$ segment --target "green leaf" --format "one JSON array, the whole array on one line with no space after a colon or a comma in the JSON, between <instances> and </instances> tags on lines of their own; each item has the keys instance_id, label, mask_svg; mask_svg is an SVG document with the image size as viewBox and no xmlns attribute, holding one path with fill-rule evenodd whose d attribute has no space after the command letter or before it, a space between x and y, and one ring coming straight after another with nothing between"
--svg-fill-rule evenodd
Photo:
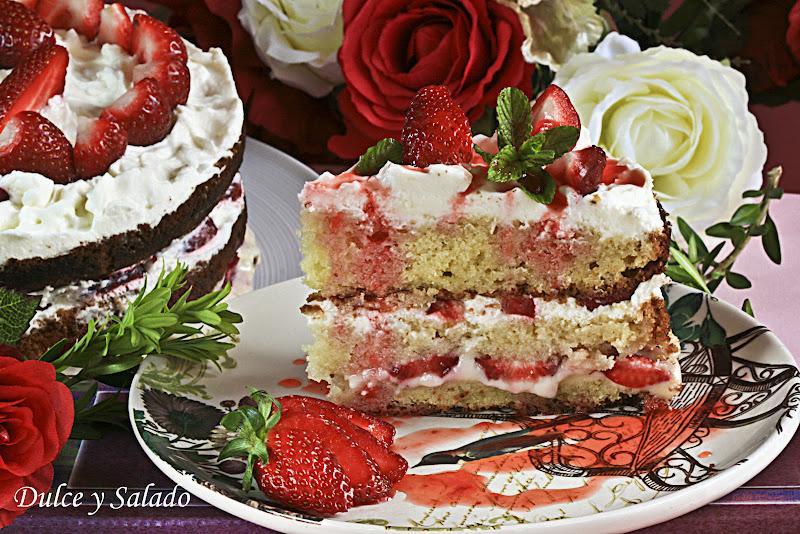
<instances>
[{"instance_id":1,"label":"green leaf","mask_svg":"<svg viewBox=\"0 0 800 534\"><path fill-rule=\"evenodd\" d=\"M578 128L571 126L559 126L554 128L539 132L533 139L542 138L540 150L548 150L554 152L553 160L560 158L565 153L570 151L577 143L580 133Z\"/></svg>"},{"instance_id":2,"label":"green leaf","mask_svg":"<svg viewBox=\"0 0 800 534\"><path fill-rule=\"evenodd\" d=\"M233 457L247 457L250 449L250 442L246 439L242 437L238 437L228 442L219 454L218 461L221 461Z\"/></svg>"},{"instance_id":3,"label":"green leaf","mask_svg":"<svg viewBox=\"0 0 800 534\"><path fill-rule=\"evenodd\" d=\"M670 247L670 253L671 259L673 259L694 282L698 287L708 293L711 293L702 275L698 272L694 264L687 258L685 254L675 247Z\"/></svg>"},{"instance_id":4,"label":"green leaf","mask_svg":"<svg viewBox=\"0 0 800 534\"><path fill-rule=\"evenodd\" d=\"M473 145L473 149L478 153L487 164L490 164L494 156L494 155L482 149L477 145Z\"/></svg>"},{"instance_id":5,"label":"green leaf","mask_svg":"<svg viewBox=\"0 0 800 534\"><path fill-rule=\"evenodd\" d=\"M734 247L738 247L743 243L747 236L747 234L743 228L738 226L733 226L732 231L731 240Z\"/></svg>"},{"instance_id":6,"label":"green leaf","mask_svg":"<svg viewBox=\"0 0 800 534\"><path fill-rule=\"evenodd\" d=\"M708 254L708 250L702 239L683 218L679 217L678 216L677 221L680 233L689 245L691 246L693 241L695 241L694 246L697 252L697 256L701 259L706 257Z\"/></svg>"},{"instance_id":7,"label":"green leaf","mask_svg":"<svg viewBox=\"0 0 800 534\"><path fill-rule=\"evenodd\" d=\"M709 311L701 326L701 334L700 339L703 344L710 347L724 345L726 341L726 332L722 326L714 319Z\"/></svg>"},{"instance_id":8,"label":"green leaf","mask_svg":"<svg viewBox=\"0 0 800 534\"><path fill-rule=\"evenodd\" d=\"M722 238L730 238L733 231L733 227L730 223L726 222L722 222L713 225L705 230L705 232L708 236Z\"/></svg>"},{"instance_id":9,"label":"green leaf","mask_svg":"<svg viewBox=\"0 0 800 534\"><path fill-rule=\"evenodd\" d=\"M776 264L780 264L782 260L782 255L777 228L772 218L768 215L765 222L766 230L762 237L762 245L769 258Z\"/></svg>"},{"instance_id":10,"label":"green leaf","mask_svg":"<svg viewBox=\"0 0 800 534\"><path fill-rule=\"evenodd\" d=\"M520 159L517 149L510 145L507 145L499 151L497 155L492 160L488 170L487 179L493 182L500 182L500 183L518 180L525 174L526 166L525 162Z\"/></svg>"},{"instance_id":11,"label":"green leaf","mask_svg":"<svg viewBox=\"0 0 800 534\"><path fill-rule=\"evenodd\" d=\"M41 300L41 297L34 297L25 295L12 291L0 288L0 344L11 345L16 345L29 326L31 321L36 314L36 310Z\"/></svg>"},{"instance_id":12,"label":"green leaf","mask_svg":"<svg viewBox=\"0 0 800 534\"><path fill-rule=\"evenodd\" d=\"M735 289L746 289L752 287L752 283L743 275L730 271L728 271L725 276L725 279L728 284Z\"/></svg>"},{"instance_id":13,"label":"green leaf","mask_svg":"<svg viewBox=\"0 0 800 534\"><path fill-rule=\"evenodd\" d=\"M553 200L556 190L556 184L553 178L547 172L542 169L533 169L526 174L519 182L522 189L530 198L542 204L549 205Z\"/></svg>"},{"instance_id":14,"label":"green leaf","mask_svg":"<svg viewBox=\"0 0 800 534\"><path fill-rule=\"evenodd\" d=\"M760 190L748 190L743 193L743 198L753 198L760 197L764 195L764 191Z\"/></svg>"},{"instance_id":15,"label":"green leaf","mask_svg":"<svg viewBox=\"0 0 800 534\"><path fill-rule=\"evenodd\" d=\"M777 187L773 189L771 189L768 193L768 197L771 199L779 199L783 197L784 191L781 187Z\"/></svg>"},{"instance_id":16,"label":"green leaf","mask_svg":"<svg viewBox=\"0 0 800 534\"><path fill-rule=\"evenodd\" d=\"M755 224L757 222L760 210L760 204L746 204L739 207L734 213L729 224L735 225L734 226Z\"/></svg>"},{"instance_id":17,"label":"green leaf","mask_svg":"<svg viewBox=\"0 0 800 534\"><path fill-rule=\"evenodd\" d=\"M531 129L531 107L527 96L517 88L507 87L500 92L497 99L498 143L501 149L507 146L520 147L530 135Z\"/></svg>"},{"instance_id":18,"label":"green leaf","mask_svg":"<svg viewBox=\"0 0 800 534\"><path fill-rule=\"evenodd\" d=\"M403 147L398 141L392 138L384 138L368 149L365 154L360 157L354 169L355 173L362 176L370 176L376 173L388 162L401 163L403 156Z\"/></svg>"},{"instance_id":19,"label":"green leaf","mask_svg":"<svg viewBox=\"0 0 800 534\"><path fill-rule=\"evenodd\" d=\"M743 303L741 309L746 313L752 317L755 317L751 302L748 297L746 298Z\"/></svg>"}]
</instances>

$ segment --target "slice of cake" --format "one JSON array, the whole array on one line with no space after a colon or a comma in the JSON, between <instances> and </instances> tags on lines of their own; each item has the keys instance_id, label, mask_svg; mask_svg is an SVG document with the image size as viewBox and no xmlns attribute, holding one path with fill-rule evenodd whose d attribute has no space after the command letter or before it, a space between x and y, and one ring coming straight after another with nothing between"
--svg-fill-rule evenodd
<instances>
[{"instance_id":1,"label":"slice of cake","mask_svg":"<svg viewBox=\"0 0 800 534\"><path fill-rule=\"evenodd\" d=\"M141 12L128 11L120 4L105 5L99 0L80 3L63 2L58 9L40 8L37 13L11 0L0 0L0 9L13 12L14 28L0 26L0 35L17 35L0 55L0 286L42 297L40 308L20 346L26 354L37 355L58 339L81 336L89 320L123 310L149 280L180 262L189 268L187 279L197 297L230 280L239 292L248 289L258 252L246 229L247 211L239 169L244 151L244 113L227 60L219 49L203 51L182 39L173 29Z\"/></svg>"},{"instance_id":2,"label":"slice of cake","mask_svg":"<svg viewBox=\"0 0 800 534\"><path fill-rule=\"evenodd\" d=\"M327 173L305 187L301 195L303 264L307 283L314 291L303 308L316 341L308 348L308 378L330 383L330 400L378 413L422 414L441 411L513 408L527 412L552 411L568 406L589 410L628 395L669 399L680 390L679 345L671 333L661 287L669 281L663 273L671 232L653 192L649 173L632 163L609 160L598 146L573 151L581 124L564 92L552 85L531 108L521 92L505 90L498 101L499 131L495 138L475 137L475 150L466 119L441 86L422 89L408 112L402 143L384 140L366 154L353 169L337 176Z\"/></svg>"}]
</instances>

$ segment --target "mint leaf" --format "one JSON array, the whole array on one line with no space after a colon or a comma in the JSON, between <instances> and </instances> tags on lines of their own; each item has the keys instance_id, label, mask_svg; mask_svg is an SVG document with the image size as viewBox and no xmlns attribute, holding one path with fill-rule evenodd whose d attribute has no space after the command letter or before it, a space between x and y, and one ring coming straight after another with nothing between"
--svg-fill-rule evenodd
<instances>
[{"instance_id":1,"label":"mint leaf","mask_svg":"<svg viewBox=\"0 0 800 534\"><path fill-rule=\"evenodd\" d=\"M530 138L519 148L519 159L523 161L527 170L534 170L548 164L553 162L555 158L555 153L551 150L545 150L541 148L541 139Z\"/></svg>"},{"instance_id":2,"label":"mint leaf","mask_svg":"<svg viewBox=\"0 0 800 534\"><path fill-rule=\"evenodd\" d=\"M507 182L521 179L525 173L526 167L525 162L520 159L520 155L516 149L511 145L507 145L499 151L491 161L488 171L487 180L494 182Z\"/></svg>"},{"instance_id":3,"label":"mint leaf","mask_svg":"<svg viewBox=\"0 0 800 534\"><path fill-rule=\"evenodd\" d=\"M369 176L376 173L389 161L396 163L401 163L403 155L403 147L398 141L392 138L384 138L368 149L359 159L355 167L355 173L362 176Z\"/></svg>"},{"instance_id":4,"label":"mint leaf","mask_svg":"<svg viewBox=\"0 0 800 534\"><path fill-rule=\"evenodd\" d=\"M474 144L473 147L475 151L479 154L486 163L491 163L492 159L493 159L494 155L482 149L478 146Z\"/></svg>"},{"instance_id":5,"label":"mint leaf","mask_svg":"<svg viewBox=\"0 0 800 534\"><path fill-rule=\"evenodd\" d=\"M554 152L554 159L558 159L564 154L570 151L577 143L580 133L578 128L571 126L559 126L538 133L533 139L542 137L541 146L540 150L548 150Z\"/></svg>"},{"instance_id":6,"label":"mint leaf","mask_svg":"<svg viewBox=\"0 0 800 534\"><path fill-rule=\"evenodd\" d=\"M497 100L498 142L501 149L506 146L520 147L530 135L531 129L531 110L530 103L526 95L518 89L511 87L507 87L500 92Z\"/></svg>"},{"instance_id":7,"label":"mint leaf","mask_svg":"<svg viewBox=\"0 0 800 534\"><path fill-rule=\"evenodd\" d=\"M0 344L11 345L16 345L29 326L36 312L36 310L41 300L41 297L33 297L0 288Z\"/></svg>"},{"instance_id":8,"label":"mint leaf","mask_svg":"<svg viewBox=\"0 0 800 534\"><path fill-rule=\"evenodd\" d=\"M556 185L554 180L547 172L540 168L534 169L528 171L523 178L519 180L520 185L524 192L532 199L542 204L549 205L553 200L556 190Z\"/></svg>"}]
</instances>

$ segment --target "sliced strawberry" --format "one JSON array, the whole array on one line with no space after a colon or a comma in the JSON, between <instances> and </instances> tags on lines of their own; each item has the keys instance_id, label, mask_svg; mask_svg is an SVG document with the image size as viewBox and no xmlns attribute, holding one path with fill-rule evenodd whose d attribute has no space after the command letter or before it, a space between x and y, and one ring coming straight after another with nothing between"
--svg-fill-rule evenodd
<instances>
[{"instance_id":1,"label":"sliced strawberry","mask_svg":"<svg viewBox=\"0 0 800 534\"><path fill-rule=\"evenodd\" d=\"M405 120L401 135L401 142L403 146L403 163L420 167L426 167L432 164L450 164L469 163L472 158L472 135L468 119L460 107L453 101L447 88L443 86L428 86L419 90L413 99L406 113Z\"/></svg>"},{"instance_id":2,"label":"sliced strawberry","mask_svg":"<svg viewBox=\"0 0 800 534\"><path fill-rule=\"evenodd\" d=\"M607 185L614 184L627 184L642 187L646 181L646 177L644 173L641 169L632 168L626 165L620 164L617 160L611 159L607 159L601 179L602 183Z\"/></svg>"},{"instance_id":3,"label":"sliced strawberry","mask_svg":"<svg viewBox=\"0 0 800 534\"><path fill-rule=\"evenodd\" d=\"M458 363L460 357L456 356L432 356L426 358L414 360L407 363L393 366L389 371L392 376L401 381L418 377L427 374L433 374L442 377L449 373Z\"/></svg>"},{"instance_id":4,"label":"sliced strawberry","mask_svg":"<svg viewBox=\"0 0 800 534\"><path fill-rule=\"evenodd\" d=\"M0 131L13 116L17 113L30 110L37 111L44 107L51 97L63 93L69 56L67 50L60 46L49 44L44 44L25 57L7 77L0 84Z\"/></svg>"},{"instance_id":5,"label":"sliced strawberry","mask_svg":"<svg viewBox=\"0 0 800 534\"><path fill-rule=\"evenodd\" d=\"M348 407L335 404L325 400L304 396L286 396L278 399L284 408L298 409L321 414L341 424L341 421L347 421L371 434L380 442L387 446L391 445L394 439L395 428L390 424Z\"/></svg>"},{"instance_id":6,"label":"sliced strawberry","mask_svg":"<svg viewBox=\"0 0 800 534\"><path fill-rule=\"evenodd\" d=\"M13 68L26 55L43 44L53 44L55 40L52 28L38 15L22 4L9 0L0 0L0 68Z\"/></svg>"},{"instance_id":7,"label":"sliced strawberry","mask_svg":"<svg viewBox=\"0 0 800 534\"><path fill-rule=\"evenodd\" d=\"M79 178L89 178L105 173L113 162L117 161L125 153L127 146L127 135L124 129L115 121L104 118L81 121L74 149L74 156L76 172Z\"/></svg>"},{"instance_id":8,"label":"sliced strawberry","mask_svg":"<svg viewBox=\"0 0 800 534\"><path fill-rule=\"evenodd\" d=\"M37 13L54 28L69 29L74 29L91 40L97 36L100 26L101 14L104 4L103 0L39 0L37 6Z\"/></svg>"},{"instance_id":9,"label":"sliced strawberry","mask_svg":"<svg viewBox=\"0 0 800 534\"><path fill-rule=\"evenodd\" d=\"M129 90L104 110L101 118L112 119L118 122L127 132L128 144L142 146L150 145L162 140L170 131L174 122L174 115L156 80L152 78L144 78L138 82Z\"/></svg>"},{"instance_id":10,"label":"sliced strawberry","mask_svg":"<svg viewBox=\"0 0 800 534\"><path fill-rule=\"evenodd\" d=\"M179 60L174 59L172 60L163 60L152 63L147 63L138 65L134 68L133 75L134 82L138 82L142 79L149 77L153 78L158 81L160 87L170 106L173 107L187 103L190 89L190 73L186 63Z\"/></svg>"},{"instance_id":11,"label":"sliced strawberry","mask_svg":"<svg viewBox=\"0 0 800 534\"><path fill-rule=\"evenodd\" d=\"M291 409L285 409L278 425L280 429L294 428L314 433L319 441L332 452L348 477L354 491L354 505L373 503L385 498L391 488L389 481L381 472L374 460L368 456L366 452L357 445L346 428L320 415ZM347 427L358 428L346 421Z\"/></svg>"},{"instance_id":12,"label":"sliced strawberry","mask_svg":"<svg viewBox=\"0 0 800 534\"><path fill-rule=\"evenodd\" d=\"M97 37L97 41L102 44L114 44L118 45L128 52L131 52L132 48L133 25L126 10L122 4L115 3L105 7L101 13L99 31Z\"/></svg>"},{"instance_id":13,"label":"sliced strawberry","mask_svg":"<svg viewBox=\"0 0 800 534\"><path fill-rule=\"evenodd\" d=\"M14 170L38 173L48 177L58 184L70 183L75 177L72 147L60 129L38 113L30 111L24 111L15 115L0 134L0 174L6 174Z\"/></svg>"},{"instance_id":14,"label":"sliced strawberry","mask_svg":"<svg viewBox=\"0 0 800 534\"><path fill-rule=\"evenodd\" d=\"M483 370L487 378L491 380L516 380L521 381L525 380L532 381L540 378L554 375L557 371L560 365L560 359L541 360L527 363L520 363L502 358L495 358L488 356L482 356L475 360Z\"/></svg>"},{"instance_id":15,"label":"sliced strawberry","mask_svg":"<svg viewBox=\"0 0 800 534\"><path fill-rule=\"evenodd\" d=\"M545 167L546 171L554 178L557 183L571 186L582 195L586 195L598 190L606 163L606 154L600 147L591 146L580 150L569 152L551 164Z\"/></svg>"},{"instance_id":16,"label":"sliced strawberry","mask_svg":"<svg viewBox=\"0 0 800 534\"><path fill-rule=\"evenodd\" d=\"M514 315L526 316L532 319L535 318L535 314L536 310L534 298L532 296L526 295L506 294L501 297L501 308L504 313Z\"/></svg>"},{"instance_id":17,"label":"sliced strawberry","mask_svg":"<svg viewBox=\"0 0 800 534\"><path fill-rule=\"evenodd\" d=\"M39 0L15 0L16 3L20 3L28 9L32 11L35 11L37 5Z\"/></svg>"},{"instance_id":18,"label":"sliced strawberry","mask_svg":"<svg viewBox=\"0 0 800 534\"><path fill-rule=\"evenodd\" d=\"M532 136L541 131L554 128L558 126L573 126L580 129L581 125L579 116L566 93L557 85L551 84L536 100L532 107Z\"/></svg>"},{"instance_id":19,"label":"sliced strawberry","mask_svg":"<svg viewBox=\"0 0 800 534\"><path fill-rule=\"evenodd\" d=\"M147 15L136 14L133 22L132 51L140 63L151 63L161 60L177 59L185 63L188 57L184 42L177 32L165 24Z\"/></svg>"},{"instance_id":20,"label":"sliced strawberry","mask_svg":"<svg viewBox=\"0 0 800 534\"><path fill-rule=\"evenodd\" d=\"M435 314L439 316L447 322L456 322L460 321L464 318L465 306L463 300L447 299L438 299L431 304L426 313L430 315Z\"/></svg>"},{"instance_id":21,"label":"sliced strawberry","mask_svg":"<svg viewBox=\"0 0 800 534\"><path fill-rule=\"evenodd\" d=\"M658 367L656 361L650 358L643 356L636 355L616 360L615 364L610 370L604 371L605 376L612 381L625 387L634 388L641 388L656 384L670 380L671 376L669 372L662 368Z\"/></svg>"},{"instance_id":22,"label":"sliced strawberry","mask_svg":"<svg viewBox=\"0 0 800 534\"><path fill-rule=\"evenodd\" d=\"M345 511L354 505L354 491L349 478L331 450L318 440L314 433L295 428L282 429L278 428L269 433L268 442L270 453L269 461L265 464L256 459L254 471L257 484L264 493L275 499L304 511L325 515L330 515Z\"/></svg>"}]
</instances>

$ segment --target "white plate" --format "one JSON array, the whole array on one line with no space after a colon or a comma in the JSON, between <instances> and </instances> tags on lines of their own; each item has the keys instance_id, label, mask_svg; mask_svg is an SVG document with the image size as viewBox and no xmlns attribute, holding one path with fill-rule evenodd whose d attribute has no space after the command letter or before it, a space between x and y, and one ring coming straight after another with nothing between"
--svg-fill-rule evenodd
<instances>
[{"instance_id":1,"label":"white plate","mask_svg":"<svg viewBox=\"0 0 800 534\"><path fill-rule=\"evenodd\" d=\"M210 504L253 523L288 533L378 532L388 529L458 531L496 529L506 532L623 532L662 522L703 506L735 489L763 469L782 451L798 427L798 417L789 417L800 402L800 374L791 355L774 335L736 308L676 285L667 289L674 328L687 340L681 361L686 385L669 415L644 416L632 405L599 414L521 419L499 414L494 422L460 417L423 417L396 419L400 450L414 467L425 453L442 452L431 460L453 458L463 446L496 434L489 454L509 445L508 435L515 430L531 438L528 447L517 438L516 466L511 463L512 456L495 456L510 472L472 462L429 465L410 469L409 475L431 475L408 481L432 481L443 472L479 472L487 478L494 506L448 505L460 499L444 497L454 486L450 481L422 491L419 484L408 490L420 504L414 504L402 490L386 503L356 508L327 520L294 512L254 491L243 495L236 472L243 468L237 461L215 462L220 445L213 430L218 420L246 394L247 385L265 388L277 395L302 392L309 385L298 361L310 336L299 310L307 292L299 280L290 280L236 299L232 306L244 316L241 341L221 373L214 368L201 369L150 356L137 373L130 392L129 411L135 434L148 457L171 479ZM509 496L531 489L535 507ZM478 488L472 495L488 491ZM438 498L444 502L425 504ZM554 498L565 502L546 503Z\"/></svg>"}]
</instances>

